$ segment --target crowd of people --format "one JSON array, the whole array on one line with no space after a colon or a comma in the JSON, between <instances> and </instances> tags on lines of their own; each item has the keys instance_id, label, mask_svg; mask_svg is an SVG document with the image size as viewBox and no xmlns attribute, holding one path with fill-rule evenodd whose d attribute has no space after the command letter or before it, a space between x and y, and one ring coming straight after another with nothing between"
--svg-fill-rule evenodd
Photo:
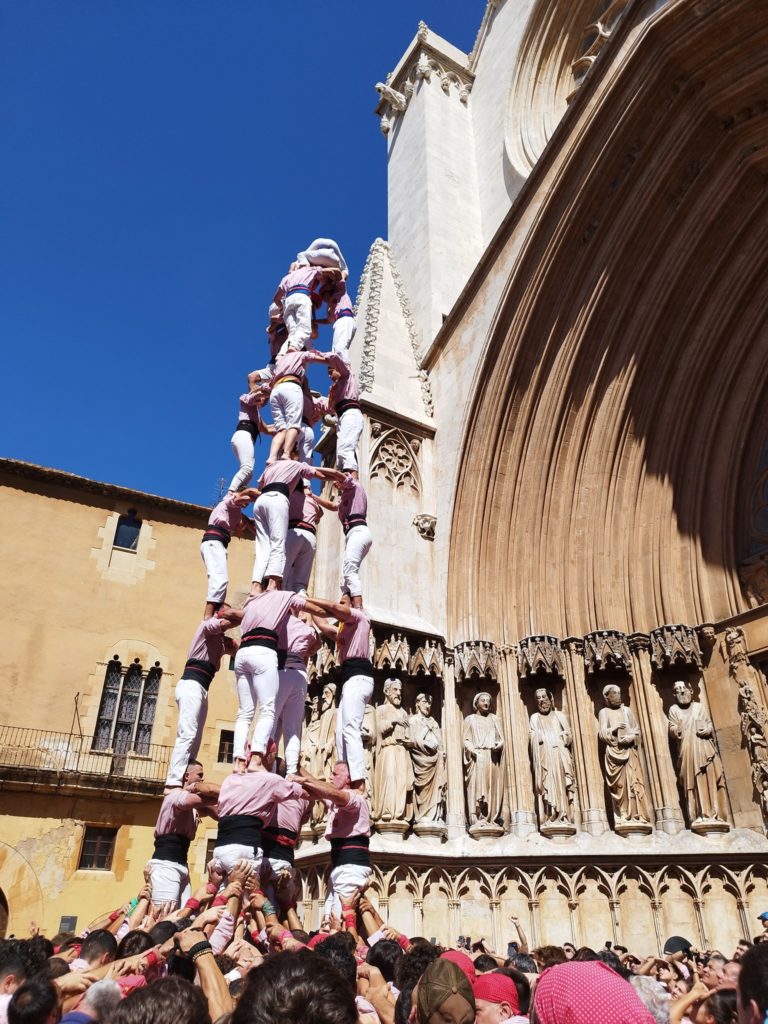
<instances>
[{"instance_id":1,"label":"crowd of people","mask_svg":"<svg viewBox=\"0 0 768 1024\"><path fill-rule=\"evenodd\" d=\"M404 936L382 919L372 902L359 892L343 901L340 915L330 912L328 924L312 934L303 930L293 909L283 915L260 889L254 868L245 858L233 864L227 879L212 865L207 879L179 910L153 905L150 872L134 899L94 921L85 933L0 940L0 1024L215 1024L599 1024L764 1024L768 1016L768 913L761 915L764 930L751 941L743 938L732 952L698 951L681 935L668 938L662 956L639 957L621 946L583 947L547 945L531 949L518 919L510 918L515 937L503 957L482 942L447 948L425 938Z\"/></svg>"}]
</instances>

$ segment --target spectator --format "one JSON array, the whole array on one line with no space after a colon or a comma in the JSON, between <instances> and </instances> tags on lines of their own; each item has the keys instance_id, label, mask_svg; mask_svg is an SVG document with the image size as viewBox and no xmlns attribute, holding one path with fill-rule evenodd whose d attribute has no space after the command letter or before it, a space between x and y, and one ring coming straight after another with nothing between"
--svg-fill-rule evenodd
<instances>
[{"instance_id":1,"label":"spectator","mask_svg":"<svg viewBox=\"0 0 768 1024\"><path fill-rule=\"evenodd\" d=\"M532 1024L616 1024L654 1024L653 1018L630 985L621 978L605 964L597 961L589 963L563 963L543 972L535 989L531 1019Z\"/></svg>"},{"instance_id":2,"label":"spectator","mask_svg":"<svg viewBox=\"0 0 768 1024\"><path fill-rule=\"evenodd\" d=\"M475 1021L476 1006L472 987L462 970L449 960L440 957L428 966L419 980L413 994L413 1004L416 1008L418 1024L442 1024L449 1021L453 1024L471 1024Z\"/></svg>"},{"instance_id":3,"label":"spectator","mask_svg":"<svg viewBox=\"0 0 768 1024\"><path fill-rule=\"evenodd\" d=\"M114 935L106 929L96 929L85 938L82 944L79 958L72 962L72 970L86 970L90 968L100 967L113 962L116 958L118 945Z\"/></svg>"},{"instance_id":4,"label":"spectator","mask_svg":"<svg viewBox=\"0 0 768 1024\"><path fill-rule=\"evenodd\" d=\"M737 993L737 1002L738 1024L763 1024L768 1013L768 946L761 943L745 953L741 961L742 969L739 977Z\"/></svg>"},{"instance_id":5,"label":"spectator","mask_svg":"<svg viewBox=\"0 0 768 1024\"><path fill-rule=\"evenodd\" d=\"M138 989L122 1002L109 1019L109 1024L212 1024L205 997L200 989L179 977L169 977L156 981L151 985Z\"/></svg>"},{"instance_id":6,"label":"spectator","mask_svg":"<svg viewBox=\"0 0 768 1024\"><path fill-rule=\"evenodd\" d=\"M33 978L20 985L14 993L8 1006L8 1024L55 1024L60 1020L59 1001L59 994L55 984L46 978Z\"/></svg>"},{"instance_id":7,"label":"spectator","mask_svg":"<svg viewBox=\"0 0 768 1024\"><path fill-rule=\"evenodd\" d=\"M521 1016L517 989L512 979L498 973L488 973L478 977L474 986L474 996L476 1008L476 1024L525 1024L525 1018Z\"/></svg>"},{"instance_id":8,"label":"spectator","mask_svg":"<svg viewBox=\"0 0 768 1024\"><path fill-rule=\"evenodd\" d=\"M334 967L315 953L308 951L294 953L280 953L270 958L249 974L244 990L232 1015L230 1024L327 1024L357 1024L357 1013L354 995ZM126 1020L114 1024L129 1024Z\"/></svg>"},{"instance_id":9,"label":"spectator","mask_svg":"<svg viewBox=\"0 0 768 1024\"><path fill-rule=\"evenodd\" d=\"M122 993L119 985L111 979L103 979L96 982L88 988L78 1010L69 1012L61 1018L61 1024L90 1024L90 1022L101 1022L101 1024L110 1024L114 1012L122 1000Z\"/></svg>"}]
</instances>

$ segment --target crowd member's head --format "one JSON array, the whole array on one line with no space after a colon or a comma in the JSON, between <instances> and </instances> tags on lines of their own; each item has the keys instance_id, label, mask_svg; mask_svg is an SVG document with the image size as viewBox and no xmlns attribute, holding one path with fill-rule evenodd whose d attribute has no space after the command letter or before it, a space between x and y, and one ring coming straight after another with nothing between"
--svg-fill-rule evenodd
<instances>
[{"instance_id":1,"label":"crowd member's head","mask_svg":"<svg viewBox=\"0 0 768 1024\"><path fill-rule=\"evenodd\" d=\"M51 980L62 977L70 972L70 966L65 959L55 956L48 961L47 968L47 975Z\"/></svg>"},{"instance_id":2,"label":"crowd member's head","mask_svg":"<svg viewBox=\"0 0 768 1024\"><path fill-rule=\"evenodd\" d=\"M570 959L575 962L585 962L594 961L599 959L597 952L590 947L583 946L578 949Z\"/></svg>"},{"instance_id":3,"label":"crowd member's head","mask_svg":"<svg viewBox=\"0 0 768 1024\"><path fill-rule=\"evenodd\" d=\"M496 972L511 979L515 985L518 995L519 1013L522 1015L527 1015L529 1010L531 987L526 975L513 967L499 967Z\"/></svg>"},{"instance_id":4,"label":"crowd member's head","mask_svg":"<svg viewBox=\"0 0 768 1024\"><path fill-rule=\"evenodd\" d=\"M698 1005L696 1012L692 1018L693 1024L736 1024L736 992L732 989L724 989L712 993Z\"/></svg>"},{"instance_id":5,"label":"crowd member's head","mask_svg":"<svg viewBox=\"0 0 768 1024\"><path fill-rule=\"evenodd\" d=\"M764 911L758 915L758 919L761 923L764 930L768 931L768 911Z\"/></svg>"},{"instance_id":6,"label":"crowd member's head","mask_svg":"<svg viewBox=\"0 0 768 1024\"><path fill-rule=\"evenodd\" d=\"M357 1024L357 1012L354 994L333 966L318 955L309 951L300 951L296 953L280 953L268 958L264 963L250 972L237 1006L232 1015L230 1024L320 1024Z\"/></svg>"},{"instance_id":7,"label":"crowd member's head","mask_svg":"<svg viewBox=\"0 0 768 1024\"><path fill-rule=\"evenodd\" d=\"M55 1024L60 1018L58 990L49 978L36 977L26 981L16 989L8 1005L7 1015L9 1024Z\"/></svg>"},{"instance_id":8,"label":"crowd member's head","mask_svg":"<svg viewBox=\"0 0 768 1024\"><path fill-rule=\"evenodd\" d=\"M477 979L474 986L474 994L476 1010L476 1024L501 1024L509 1018L519 1014L520 1009L517 988L513 980L502 974L496 972L481 975Z\"/></svg>"},{"instance_id":9,"label":"crowd member's head","mask_svg":"<svg viewBox=\"0 0 768 1024\"><path fill-rule=\"evenodd\" d=\"M532 956L538 966L539 971L542 971L548 967L554 966L566 962L566 957L563 948L559 946L549 945L545 945L532 950Z\"/></svg>"},{"instance_id":10,"label":"crowd member's head","mask_svg":"<svg viewBox=\"0 0 768 1024\"><path fill-rule=\"evenodd\" d=\"M86 1014L91 1020L105 1024L110 1024L114 1012L122 1000L122 994L119 985L113 979L101 979L88 988L82 1002L78 1008L79 1012Z\"/></svg>"},{"instance_id":11,"label":"crowd member's head","mask_svg":"<svg viewBox=\"0 0 768 1024\"><path fill-rule=\"evenodd\" d=\"M632 987L657 1024L669 1024L670 1014L670 994L660 982L648 975L633 975L629 980Z\"/></svg>"},{"instance_id":12,"label":"crowd member's head","mask_svg":"<svg viewBox=\"0 0 768 1024\"><path fill-rule=\"evenodd\" d=\"M536 987L533 1000L532 1024L596 1024L602 1020L608 1020L612 1024L654 1024L653 1018L631 986L603 962L563 963L543 972Z\"/></svg>"},{"instance_id":13,"label":"crowd member's head","mask_svg":"<svg viewBox=\"0 0 768 1024\"><path fill-rule=\"evenodd\" d=\"M700 968L700 976L701 980L709 989L714 990L723 980L723 968L726 962L725 957L720 954L715 953L708 957L705 964Z\"/></svg>"},{"instance_id":14,"label":"crowd member's head","mask_svg":"<svg viewBox=\"0 0 768 1024\"><path fill-rule=\"evenodd\" d=\"M442 951L439 947L429 944L415 946L401 958L396 967L395 976L396 987L401 991L407 988L411 990L431 962L440 956Z\"/></svg>"},{"instance_id":15,"label":"crowd member's head","mask_svg":"<svg viewBox=\"0 0 768 1024\"><path fill-rule=\"evenodd\" d=\"M565 942L562 947L565 954L567 960L572 960L574 957L576 952L576 948L573 943Z\"/></svg>"},{"instance_id":16,"label":"crowd member's head","mask_svg":"<svg viewBox=\"0 0 768 1024\"><path fill-rule=\"evenodd\" d=\"M134 929L125 934L118 944L116 959L122 959L145 952L153 947L154 944L148 932L138 929Z\"/></svg>"},{"instance_id":17,"label":"crowd member's head","mask_svg":"<svg viewBox=\"0 0 768 1024\"><path fill-rule=\"evenodd\" d=\"M114 935L106 929L96 929L84 939L80 953L80 958L86 961L89 967L98 967L108 964L116 959L118 945Z\"/></svg>"},{"instance_id":18,"label":"crowd member's head","mask_svg":"<svg viewBox=\"0 0 768 1024\"><path fill-rule=\"evenodd\" d=\"M538 967L536 962L530 954L524 953L516 953L505 962L505 966L514 968L526 974L534 974L538 973Z\"/></svg>"},{"instance_id":19,"label":"crowd member's head","mask_svg":"<svg viewBox=\"0 0 768 1024\"><path fill-rule=\"evenodd\" d=\"M738 942L732 958L733 961L739 961L742 957L753 945L751 941L742 937Z\"/></svg>"},{"instance_id":20,"label":"crowd member's head","mask_svg":"<svg viewBox=\"0 0 768 1024\"><path fill-rule=\"evenodd\" d=\"M351 778L348 764L343 761L337 761L334 765L330 776L329 781L334 787L340 790L347 789L350 785Z\"/></svg>"},{"instance_id":21,"label":"crowd member's head","mask_svg":"<svg viewBox=\"0 0 768 1024\"><path fill-rule=\"evenodd\" d=\"M330 936L326 940L316 947L315 953L334 967L346 982L352 992L356 993L357 979L357 973L355 957L348 944L347 937L352 938L354 947L354 938L347 932L341 932Z\"/></svg>"},{"instance_id":22,"label":"crowd member's head","mask_svg":"<svg viewBox=\"0 0 768 1024\"><path fill-rule=\"evenodd\" d=\"M755 946L744 954L741 961L742 969L739 976L737 994L738 1024L763 1024L768 1011L768 945L762 943Z\"/></svg>"},{"instance_id":23,"label":"crowd member's head","mask_svg":"<svg viewBox=\"0 0 768 1024\"><path fill-rule=\"evenodd\" d=\"M412 1003L416 1010L419 1024L471 1024L475 1021L476 1006L472 986L466 976L456 964L443 958L438 958L428 966L419 980L413 992Z\"/></svg>"},{"instance_id":24,"label":"crowd member's head","mask_svg":"<svg viewBox=\"0 0 768 1024\"><path fill-rule=\"evenodd\" d=\"M597 953L596 959L604 963L625 979L629 977L630 972L625 968L617 954L612 950L605 948Z\"/></svg>"},{"instance_id":25,"label":"crowd member's head","mask_svg":"<svg viewBox=\"0 0 768 1024\"><path fill-rule=\"evenodd\" d=\"M204 781L204 769L202 763L196 760L190 760L185 771L183 779L183 788L188 789L192 789L198 783Z\"/></svg>"},{"instance_id":26,"label":"crowd member's head","mask_svg":"<svg viewBox=\"0 0 768 1024\"><path fill-rule=\"evenodd\" d=\"M462 971L469 981L473 986L477 976L476 962L471 959L468 955L460 950L449 949L440 954L441 958L448 960L456 965Z\"/></svg>"},{"instance_id":27,"label":"crowd member's head","mask_svg":"<svg viewBox=\"0 0 768 1024\"><path fill-rule=\"evenodd\" d=\"M368 964L377 968L387 982L394 982L397 965L404 954L401 946L395 940L382 939L371 947L368 951L366 958Z\"/></svg>"},{"instance_id":28,"label":"crowd member's head","mask_svg":"<svg viewBox=\"0 0 768 1024\"><path fill-rule=\"evenodd\" d=\"M60 952L62 948L66 948L65 944L75 941L79 944L81 940L76 935L73 931L61 931L55 934L51 940L55 952Z\"/></svg>"},{"instance_id":29,"label":"crowd member's head","mask_svg":"<svg viewBox=\"0 0 768 1024\"><path fill-rule=\"evenodd\" d=\"M490 972L495 971L498 965L495 959L491 956L487 954L482 954L474 959L474 963L475 971L479 974L489 973Z\"/></svg>"},{"instance_id":30,"label":"crowd member's head","mask_svg":"<svg viewBox=\"0 0 768 1024\"><path fill-rule=\"evenodd\" d=\"M109 1024L212 1024L206 1000L201 990L192 984L178 977L166 977L133 992L122 1001L109 1018Z\"/></svg>"},{"instance_id":31,"label":"crowd member's head","mask_svg":"<svg viewBox=\"0 0 768 1024\"><path fill-rule=\"evenodd\" d=\"M726 962L722 969L723 984L729 984L736 985L741 971L741 962L733 959Z\"/></svg>"},{"instance_id":32,"label":"crowd member's head","mask_svg":"<svg viewBox=\"0 0 768 1024\"><path fill-rule=\"evenodd\" d=\"M160 921L150 930L149 935L152 945L161 945L168 941L172 936L176 934L178 930L176 924L170 921Z\"/></svg>"},{"instance_id":33,"label":"crowd member's head","mask_svg":"<svg viewBox=\"0 0 768 1024\"><path fill-rule=\"evenodd\" d=\"M22 957L10 943L6 949L0 949L0 995L14 993L27 978L28 974L26 963Z\"/></svg>"}]
</instances>

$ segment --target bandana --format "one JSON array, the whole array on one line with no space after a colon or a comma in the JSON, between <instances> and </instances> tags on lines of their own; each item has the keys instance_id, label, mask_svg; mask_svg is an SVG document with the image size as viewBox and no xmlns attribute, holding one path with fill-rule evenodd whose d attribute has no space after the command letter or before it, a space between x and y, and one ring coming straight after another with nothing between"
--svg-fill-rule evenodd
<instances>
[{"instance_id":1,"label":"bandana","mask_svg":"<svg viewBox=\"0 0 768 1024\"><path fill-rule=\"evenodd\" d=\"M517 989L512 979L504 975L491 972L477 977L474 986L474 995L476 1000L481 999L493 1003L499 1004L503 1002L509 1003L514 1014L519 1013L519 1002Z\"/></svg>"},{"instance_id":2,"label":"bandana","mask_svg":"<svg viewBox=\"0 0 768 1024\"><path fill-rule=\"evenodd\" d=\"M441 954L440 958L451 962L457 966L463 973L473 986L477 976L474 964L470 957L458 950L451 949Z\"/></svg>"}]
</instances>

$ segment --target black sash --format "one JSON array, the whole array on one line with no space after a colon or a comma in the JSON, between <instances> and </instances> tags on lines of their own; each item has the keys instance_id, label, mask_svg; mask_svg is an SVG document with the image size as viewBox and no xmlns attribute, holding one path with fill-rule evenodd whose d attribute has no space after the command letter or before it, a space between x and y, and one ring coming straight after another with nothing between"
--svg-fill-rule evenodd
<instances>
[{"instance_id":1,"label":"black sash","mask_svg":"<svg viewBox=\"0 0 768 1024\"><path fill-rule=\"evenodd\" d=\"M288 485L284 483L279 482L277 483L271 483L266 485L261 489L263 494L271 492L276 492L282 494L287 498L291 497Z\"/></svg>"},{"instance_id":2,"label":"black sash","mask_svg":"<svg viewBox=\"0 0 768 1024\"><path fill-rule=\"evenodd\" d=\"M191 841L189 837L179 834L172 833L155 837L153 858L172 862L187 866L188 856L188 851Z\"/></svg>"},{"instance_id":3,"label":"black sash","mask_svg":"<svg viewBox=\"0 0 768 1024\"><path fill-rule=\"evenodd\" d=\"M300 519L296 520L289 520L289 529L300 529L316 535L316 527Z\"/></svg>"},{"instance_id":4,"label":"black sash","mask_svg":"<svg viewBox=\"0 0 768 1024\"><path fill-rule=\"evenodd\" d=\"M298 841L298 835L291 830L278 827L264 828L262 835L263 853L265 857L284 860L292 864L294 863L294 848Z\"/></svg>"},{"instance_id":5,"label":"black sash","mask_svg":"<svg viewBox=\"0 0 768 1024\"><path fill-rule=\"evenodd\" d=\"M261 646L276 651L278 650L278 635L276 631L265 627L256 627L243 634L240 645L240 649L252 646Z\"/></svg>"},{"instance_id":6,"label":"black sash","mask_svg":"<svg viewBox=\"0 0 768 1024\"><path fill-rule=\"evenodd\" d=\"M352 408L357 409L361 408L359 401L352 399L345 399L336 403L335 410L336 414L340 417L343 413Z\"/></svg>"},{"instance_id":7,"label":"black sash","mask_svg":"<svg viewBox=\"0 0 768 1024\"><path fill-rule=\"evenodd\" d=\"M189 659L186 663L182 674L182 678L195 680L207 690L209 687L217 671L217 667L209 661L201 659Z\"/></svg>"},{"instance_id":8,"label":"black sash","mask_svg":"<svg viewBox=\"0 0 768 1024\"><path fill-rule=\"evenodd\" d=\"M260 818L250 815L226 815L219 820L216 846L222 846L236 843L247 846L252 846L255 852L260 848L263 823Z\"/></svg>"},{"instance_id":9,"label":"black sash","mask_svg":"<svg viewBox=\"0 0 768 1024\"><path fill-rule=\"evenodd\" d=\"M343 526L343 530L345 534L355 527L362 525L367 525L367 521L365 515L359 514L350 514Z\"/></svg>"},{"instance_id":10,"label":"black sash","mask_svg":"<svg viewBox=\"0 0 768 1024\"><path fill-rule=\"evenodd\" d=\"M247 431L255 442L258 439L260 434L259 425L249 420L239 420L234 432L241 431Z\"/></svg>"},{"instance_id":11,"label":"black sash","mask_svg":"<svg viewBox=\"0 0 768 1024\"><path fill-rule=\"evenodd\" d=\"M288 654L287 650L282 649L278 649L277 653L278 663L278 669L284 669L286 665L287 654Z\"/></svg>"},{"instance_id":12,"label":"black sash","mask_svg":"<svg viewBox=\"0 0 768 1024\"><path fill-rule=\"evenodd\" d=\"M352 864L370 867L369 842L369 836L358 835L356 836L330 839L331 849L331 858L332 868L344 864Z\"/></svg>"},{"instance_id":13,"label":"black sash","mask_svg":"<svg viewBox=\"0 0 768 1024\"><path fill-rule=\"evenodd\" d=\"M208 524L203 537L203 541L218 541L222 543L225 548L229 545L231 538L230 531L226 528L221 526Z\"/></svg>"},{"instance_id":14,"label":"black sash","mask_svg":"<svg viewBox=\"0 0 768 1024\"><path fill-rule=\"evenodd\" d=\"M352 677L358 675L373 676L373 666L371 661L366 658L349 658L341 663L340 668L342 682L345 682Z\"/></svg>"}]
</instances>

